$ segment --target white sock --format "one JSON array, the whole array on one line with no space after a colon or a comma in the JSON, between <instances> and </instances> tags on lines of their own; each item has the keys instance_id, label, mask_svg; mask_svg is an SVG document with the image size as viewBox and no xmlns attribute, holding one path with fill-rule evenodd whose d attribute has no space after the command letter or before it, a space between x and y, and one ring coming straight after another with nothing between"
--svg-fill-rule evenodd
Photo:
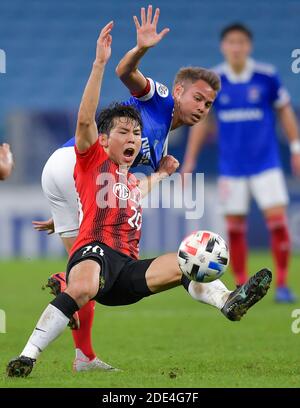
<instances>
[{"instance_id":1,"label":"white sock","mask_svg":"<svg viewBox=\"0 0 300 408\"><path fill-rule=\"evenodd\" d=\"M62 313L61 311L51 304L49 304L41 316L35 328L24 349L20 355L36 359L43 350L56 338L63 332L69 322L69 318Z\"/></svg>"},{"instance_id":2,"label":"white sock","mask_svg":"<svg viewBox=\"0 0 300 408\"><path fill-rule=\"evenodd\" d=\"M218 278L217 280L207 283L200 283L195 281L191 281L188 287L188 292L194 299L203 303L211 305L219 309L222 309L228 297L231 292L226 287Z\"/></svg>"}]
</instances>

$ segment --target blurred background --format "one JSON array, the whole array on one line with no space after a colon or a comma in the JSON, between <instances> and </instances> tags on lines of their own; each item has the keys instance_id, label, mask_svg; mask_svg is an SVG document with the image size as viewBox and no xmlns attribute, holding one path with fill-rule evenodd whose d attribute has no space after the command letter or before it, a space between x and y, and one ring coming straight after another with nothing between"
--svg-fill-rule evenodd
<instances>
[{"instance_id":1,"label":"blurred background","mask_svg":"<svg viewBox=\"0 0 300 408\"><path fill-rule=\"evenodd\" d=\"M64 250L59 239L33 231L31 224L32 219L48 219L50 213L40 187L40 180L42 169L49 156L74 134L77 111L83 90L93 62L97 37L101 27L112 19L116 22L113 34L113 54L106 70L101 99L102 107L113 101L122 101L130 96L115 74L115 67L124 53L135 45L135 28L131 16L140 14L140 8L148 3L135 0L42 0L0 0L0 49L4 50L6 57L6 73L0 73L0 143L4 141L10 143L15 157L16 166L12 177L0 186L0 257L34 257L64 255ZM142 72L171 88L174 76L180 67L188 65L211 67L223 61L219 51L219 33L224 26L233 22L245 23L254 33L254 58L274 64L291 95L294 107L300 119L300 75L292 72L292 50L299 48L300 28L300 0L246 0L212 0L208 2L193 0L186 2L175 0L158 0L152 5L161 9L159 28L169 27L171 31L157 47L150 50L143 60L141 66ZM176 250L181 239L189 232L196 229L209 229L224 234L223 220L218 212L216 196L217 152L215 136L211 134L199 158L197 171L205 174L204 214L200 219L185 220L185 209L165 209L145 210L143 236L141 248L145 254ZM291 176L289 161L289 150L285 137L279 132L281 156L290 194L289 219L294 250L300 250L300 182ZM268 246L268 235L258 209L253 205L250 217L249 237L252 248L264 248ZM188 130L183 128L170 138L169 153L174 155L182 162Z\"/></svg>"}]
</instances>

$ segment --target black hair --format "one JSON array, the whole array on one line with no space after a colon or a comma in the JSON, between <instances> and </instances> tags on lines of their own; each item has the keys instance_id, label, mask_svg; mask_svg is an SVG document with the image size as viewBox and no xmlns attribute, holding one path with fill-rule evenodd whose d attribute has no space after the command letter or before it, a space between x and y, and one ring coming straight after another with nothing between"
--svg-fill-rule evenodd
<instances>
[{"instance_id":1,"label":"black hair","mask_svg":"<svg viewBox=\"0 0 300 408\"><path fill-rule=\"evenodd\" d=\"M253 35L249 28L244 25L240 23L233 23L235 24L231 24L223 28L220 34L220 39L223 40L227 34L234 31L238 31L244 33L248 38L251 42L253 39Z\"/></svg>"},{"instance_id":2,"label":"black hair","mask_svg":"<svg viewBox=\"0 0 300 408\"><path fill-rule=\"evenodd\" d=\"M140 127L142 132L143 127L142 120L140 113L134 106L130 105L125 105L118 103L113 103L106 108L99 112L96 117L96 122L99 135L101 133L109 135L115 124L114 119L121 117L133 122Z\"/></svg>"}]
</instances>

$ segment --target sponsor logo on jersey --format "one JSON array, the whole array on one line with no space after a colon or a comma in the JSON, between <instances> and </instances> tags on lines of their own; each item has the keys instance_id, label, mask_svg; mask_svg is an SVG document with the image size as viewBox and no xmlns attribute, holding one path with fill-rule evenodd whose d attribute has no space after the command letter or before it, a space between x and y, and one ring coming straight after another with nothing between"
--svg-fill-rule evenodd
<instances>
[{"instance_id":1,"label":"sponsor logo on jersey","mask_svg":"<svg viewBox=\"0 0 300 408\"><path fill-rule=\"evenodd\" d=\"M149 141L147 137L142 137L142 144L141 148L142 156L139 161L140 164L148 164L150 161L151 157L150 146Z\"/></svg>"},{"instance_id":2,"label":"sponsor logo on jersey","mask_svg":"<svg viewBox=\"0 0 300 408\"><path fill-rule=\"evenodd\" d=\"M127 200L130 196L130 191L128 187L123 183L115 183L113 186L113 192L116 197L122 200Z\"/></svg>"},{"instance_id":3,"label":"sponsor logo on jersey","mask_svg":"<svg viewBox=\"0 0 300 408\"><path fill-rule=\"evenodd\" d=\"M168 96L169 92L168 88L164 85L160 83L156 82L156 88L157 92L160 96L165 98L166 97Z\"/></svg>"},{"instance_id":4,"label":"sponsor logo on jersey","mask_svg":"<svg viewBox=\"0 0 300 408\"><path fill-rule=\"evenodd\" d=\"M264 115L263 111L260 109L253 109L249 108L251 109L239 109L221 110L218 114L220 121L225 122L236 122L251 121L255 121L262 120Z\"/></svg>"}]
</instances>

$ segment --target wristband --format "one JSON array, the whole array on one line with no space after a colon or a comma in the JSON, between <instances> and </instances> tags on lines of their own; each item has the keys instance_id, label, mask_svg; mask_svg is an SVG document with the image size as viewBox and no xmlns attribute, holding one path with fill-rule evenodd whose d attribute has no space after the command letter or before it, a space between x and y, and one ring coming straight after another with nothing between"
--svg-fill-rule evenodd
<instances>
[{"instance_id":1,"label":"wristband","mask_svg":"<svg viewBox=\"0 0 300 408\"><path fill-rule=\"evenodd\" d=\"M290 144L290 150L291 154L300 154L300 140L299 139L292 141Z\"/></svg>"}]
</instances>

